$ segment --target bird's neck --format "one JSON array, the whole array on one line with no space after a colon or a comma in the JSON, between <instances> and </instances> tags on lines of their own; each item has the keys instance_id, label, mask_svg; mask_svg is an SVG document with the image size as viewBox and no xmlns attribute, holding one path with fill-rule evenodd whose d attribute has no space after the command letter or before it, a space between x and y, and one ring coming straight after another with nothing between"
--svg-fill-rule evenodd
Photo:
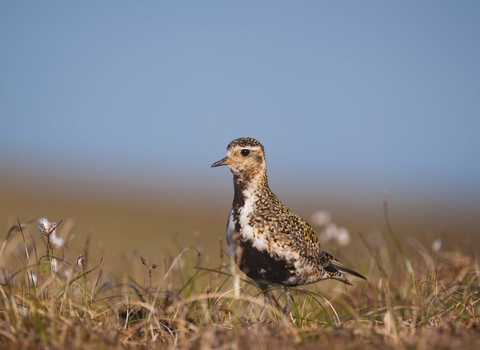
<instances>
[{"instance_id":1,"label":"bird's neck","mask_svg":"<svg viewBox=\"0 0 480 350\"><path fill-rule=\"evenodd\" d=\"M268 183L267 179L266 172L257 172L259 173L239 174L235 174L233 179L234 183L234 205L238 207L243 206L246 200L250 199L250 197L255 196L260 192L267 188L268 190Z\"/></svg>"}]
</instances>

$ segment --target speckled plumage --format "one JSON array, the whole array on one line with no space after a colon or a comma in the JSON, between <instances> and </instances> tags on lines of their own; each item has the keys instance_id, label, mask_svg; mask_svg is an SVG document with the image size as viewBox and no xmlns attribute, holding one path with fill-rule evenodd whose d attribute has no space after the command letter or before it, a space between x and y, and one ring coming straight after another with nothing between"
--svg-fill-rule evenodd
<instances>
[{"instance_id":1,"label":"speckled plumage","mask_svg":"<svg viewBox=\"0 0 480 350\"><path fill-rule=\"evenodd\" d=\"M361 278L365 278L360 274L346 267L331 255L323 250L312 227L304 220L290 210L273 194L268 185L264 148L258 141L252 138L240 138L231 142L227 148L227 156L221 160L213 164L212 167L224 165L229 167L234 176L234 198L227 225L227 241L238 265L245 274L257 282L262 289L266 289L268 285L276 284L288 287L312 283L327 279L335 279L347 284L351 284L343 273L348 273Z\"/></svg>"}]
</instances>

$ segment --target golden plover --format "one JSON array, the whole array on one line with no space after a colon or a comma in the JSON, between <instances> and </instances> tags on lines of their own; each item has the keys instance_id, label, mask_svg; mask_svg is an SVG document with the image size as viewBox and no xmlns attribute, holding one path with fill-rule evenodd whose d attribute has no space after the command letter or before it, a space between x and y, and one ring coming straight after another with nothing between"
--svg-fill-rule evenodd
<instances>
[{"instance_id":1,"label":"golden plover","mask_svg":"<svg viewBox=\"0 0 480 350\"><path fill-rule=\"evenodd\" d=\"M244 273L258 284L262 291L266 292L269 285L280 285L284 287L291 287L313 283L327 279L335 279L347 284L351 284L343 273L347 273L365 279L365 277L345 266L322 249L315 233L311 226L282 203L269 188L267 177L267 169L264 148L258 141L252 138L237 138L228 145L226 157L214 163L212 167L225 165L233 172L234 188L234 197L227 224L227 242L237 264ZM289 305L291 297L290 290L286 289L287 302L284 312L289 312ZM264 293L267 301L270 293ZM262 318L265 308L263 308L260 318Z\"/></svg>"}]
</instances>

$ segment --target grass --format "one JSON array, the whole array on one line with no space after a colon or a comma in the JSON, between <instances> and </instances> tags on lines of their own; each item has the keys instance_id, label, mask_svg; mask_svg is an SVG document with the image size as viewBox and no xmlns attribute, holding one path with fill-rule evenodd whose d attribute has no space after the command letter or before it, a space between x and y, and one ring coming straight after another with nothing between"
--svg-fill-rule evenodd
<instances>
[{"instance_id":1,"label":"grass","mask_svg":"<svg viewBox=\"0 0 480 350\"><path fill-rule=\"evenodd\" d=\"M297 347L305 348L352 349L376 348L393 349L415 349L480 348L479 307L480 272L474 252L443 251L438 244L428 248L412 238L397 236L390 222L385 200L385 215L389 236L385 241L358 234L357 241L344 249L351 255L337 257L367 276L368 282L352 278L353 288L331 281L293 289L294 303L291 317L285 320L281 310L286 300L282 288L273 289L278 305L270 305L263 322L257 321L264 302L258 288L237 269L227 255L219 248L220 260L219 266L210 266L198 249L178 246L169 258L159 261L157 257L142 257L134 253L124 259L125 266L106 267L102 261L89 261L90 235L85 242L82 255L72 256L72 237L67 237L63 246L53 248L48 237L39 235L35 227L36 223L18 224L9 229L0 249L0 348L80 349L87 348L117 349L121 348L282 349Z\"/></svg>"}]
</instances>

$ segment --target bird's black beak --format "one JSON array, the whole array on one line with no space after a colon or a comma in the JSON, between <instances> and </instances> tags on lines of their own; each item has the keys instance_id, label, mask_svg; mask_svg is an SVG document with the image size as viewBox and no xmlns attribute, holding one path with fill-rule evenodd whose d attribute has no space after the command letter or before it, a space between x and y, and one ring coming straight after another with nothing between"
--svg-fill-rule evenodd
<instances>
[{"instance_id":1,"label":"bird's black beak","mask_svg":"<svg viewBox=\"0 0 480 350\"><path fill-rule=\"evenodd\" d=\"M216 167L220 166L232 164L233 160L227 157L224 158L212 164L211 167Z\"/></svg>"}]
</instances>

